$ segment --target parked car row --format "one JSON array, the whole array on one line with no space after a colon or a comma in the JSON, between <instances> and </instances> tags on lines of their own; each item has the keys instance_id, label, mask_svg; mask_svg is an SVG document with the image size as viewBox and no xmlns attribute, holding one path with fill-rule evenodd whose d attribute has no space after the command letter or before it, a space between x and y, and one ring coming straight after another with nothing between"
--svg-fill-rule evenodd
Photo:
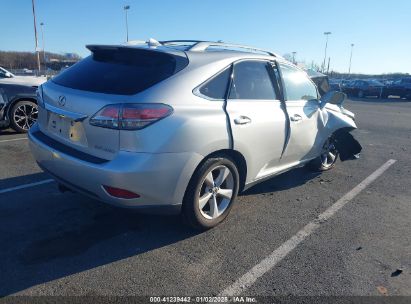
<instances>
[{"instance_id":1,"label":"parked car row","mask_svg":"<svg viewBox=\"0 0 411 304\"><path fill-rule=\"evenodd\" d=\"M399 80L395 81L388 85L384 87L382 95L383 98L386 98L392 95L397 96L401 96L399 97L404 98L411 99L411 77L409 78L403 78Z\"/></svg>"},{"instance_id":2,"label":"parked car row","mask_svg":"<svg viewBox=\"0 0 411 304\"><path fill-rule=\"evenodd\" d=\"M394 81L387 81L385 82L374 79L364 79L344 80L330 79L330 89L332 90L341 91L347 94L348 96L362 98L371 96L375 96L381 98L387 98L391 96L397 96L401 98L411 99L411 77L404 78Z\"/></svg>"}]
</instances>

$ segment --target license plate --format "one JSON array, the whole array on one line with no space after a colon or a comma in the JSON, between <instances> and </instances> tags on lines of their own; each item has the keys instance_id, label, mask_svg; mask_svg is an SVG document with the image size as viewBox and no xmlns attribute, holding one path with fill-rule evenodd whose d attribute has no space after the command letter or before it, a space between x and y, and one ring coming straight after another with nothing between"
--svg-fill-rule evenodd
<instances>
[{"instance_id":1,"label":"license plate","mask_svg":"<svg viewBox=\"0 0 411 304\"><path fill-rule=\"evenodd\" d=\"M75 144L84 146L88 144L87 143L84 133L84 130L82 126L81 122L77 122L67 117L51 112L49 112L48 127L49 132L50 132L61 138L71 142Z\"/></svg>"}]
</instances>

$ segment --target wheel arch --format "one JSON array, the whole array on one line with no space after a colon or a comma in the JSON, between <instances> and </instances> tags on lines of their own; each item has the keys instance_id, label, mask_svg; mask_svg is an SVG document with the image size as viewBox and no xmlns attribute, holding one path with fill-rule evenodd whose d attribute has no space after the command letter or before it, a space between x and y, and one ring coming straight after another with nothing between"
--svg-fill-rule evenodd
<instances>
[{"instance_id":1,"label":"wheel arch","mask_svg":"<svg viewBox=\"0 0 411 304\"><path fill-rule=\"evenodd\" d=\"M37 100L33 97L29 96L18 96L9 102L7 106L7 116L9 117L11 109L13 108L15 104L21 101L29 101L34 102L37 106L38 104Z\"/></svg>"},{"instance_id":2,"label":"wheel arch","mask_svg":"<svg viewBox=\"0 0 411 304\"><path fill-rule=\"evenodd\" d=\"M210 153L203 158L198 164L194 170L193 175L203 163L209 159L215 157L226 157L232 160L235 164L237 168L239 175L240 181L239 179L240 184L239 191L240 193L244 188L247 175L247 163L245 158L239 151L232 149L221 149Z\"/></svg>"}]
</instances>

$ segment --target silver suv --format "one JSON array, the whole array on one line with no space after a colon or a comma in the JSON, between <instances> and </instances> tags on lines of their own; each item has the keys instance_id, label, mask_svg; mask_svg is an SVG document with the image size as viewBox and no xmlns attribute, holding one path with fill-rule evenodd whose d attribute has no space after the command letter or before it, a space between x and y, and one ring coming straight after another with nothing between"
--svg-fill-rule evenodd
<instances>
[{"instance_id":1,"label":"silver suv","mask_svg":"<svg viewBox=\"0 0 411 304\"><path fill-rule=\"evenodd\" d=\"M117 206L137 208L163 209L182 213L187 222L196 228L205 229L213 227L226 218L238 193L261 181L295 167L310 163L316 170L328 170L334 166L338 155L345 160L360 152L361 147L348 132L355 129L354 115L341 106L343 93L329 93L319 99L317 88L305 72L273 53L244 46L202 41L150 41L146 43L122 45L89 45L91 55L41 86L38 91L39 107L38 123L29 132L31 149L40 167L53 176L63 189L70 189Z\"/></svg>"}]
</instances>

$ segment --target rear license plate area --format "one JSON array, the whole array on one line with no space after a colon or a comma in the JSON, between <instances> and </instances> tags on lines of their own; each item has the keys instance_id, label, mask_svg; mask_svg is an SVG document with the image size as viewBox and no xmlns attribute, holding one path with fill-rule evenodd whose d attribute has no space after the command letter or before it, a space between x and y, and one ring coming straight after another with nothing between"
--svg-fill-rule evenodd
<instances>
[{"instance_id":1,"label":"rear license plate area","mask_svg":"<svg viewBox=\"0 0 411 304\"><path fill-rule=\"evenodd\" d=\"M77 122L63 115L57 114L50 111L48 113L48 131L58 137L66 141L68 141L77 145L83 146L87 145L84 129L81 122Z\"/></svg>"}]
</instances>

